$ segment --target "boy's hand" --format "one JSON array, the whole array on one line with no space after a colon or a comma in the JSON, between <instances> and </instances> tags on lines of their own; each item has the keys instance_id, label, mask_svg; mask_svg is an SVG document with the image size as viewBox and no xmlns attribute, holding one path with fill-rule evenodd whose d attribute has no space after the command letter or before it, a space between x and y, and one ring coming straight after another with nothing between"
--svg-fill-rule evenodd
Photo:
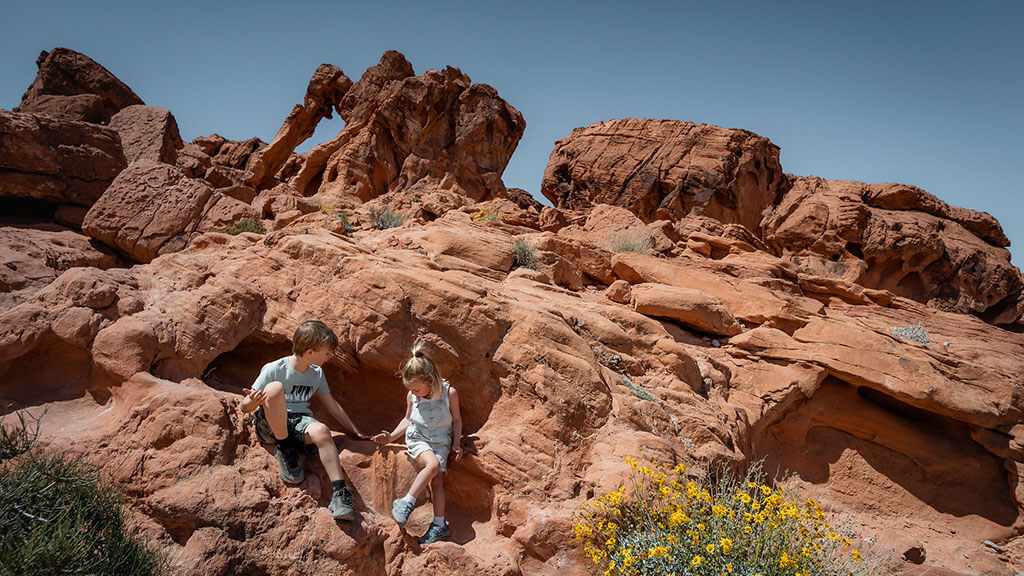
<instances>
[{"instance_id":1,"label":"boy's hand","mask_svg":"<svg viewBox=\"0 0 1024 576\"><path fill-rule=\"evenodd\" d=\"M267 398L266 393L262 390L243 389L243 391L246 395L250 402L258 406L263 406Z\"/></svg>"},{"instance_id":2,"label":"boy's hand","mask_svg":"<svg viewBox=\"0 0 1024 576\"><path fill-rule=\"evenodd\" d=\"M463 448L460 446L454 446L452 450L455 460L456 461L460 460L464 453Z\"/></svg>"},{"instance_id":3,"label":"boy's hand","mask_svg":"<svg viewBox=\"0 0 1024 576\"><path fill-rule=\"evenodd\" d=\"M382 431L371 438L376 443L383 446L389 443L390 439L390 435L387 431Z\"/></svg>"}]
</instances>

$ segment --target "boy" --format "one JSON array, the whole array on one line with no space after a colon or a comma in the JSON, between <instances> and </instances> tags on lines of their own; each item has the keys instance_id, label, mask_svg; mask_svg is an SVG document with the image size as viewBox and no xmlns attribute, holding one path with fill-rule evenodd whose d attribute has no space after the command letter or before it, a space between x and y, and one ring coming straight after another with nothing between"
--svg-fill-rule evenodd
<instances>
[{"instance_id":1,"label":"boy","mask_svg":"<svg viewBox=\"0 0 1024 576\"><path fill-rule=\"evenodd\" d=\"M359 438L365 438L331 394L321 367L338 343L337 337L327 325L319 321L305 321L297 328L293 336L293 355L266 364L240 404L241 411L248 413L255 410L255 430L261 442L267 444L276 443L275 457L279 464L279 475L286 484L300 484L306 476L298 461L298 451L305 444L315 444L324 467L331 481L333 492L329 509L336 519L351 520L353 516L352 496L345 483L345 474L340 464L339 455L329 428L313 418L309 405L310 399L315 396L333 417Z\"/></svg>"}]
</instances>

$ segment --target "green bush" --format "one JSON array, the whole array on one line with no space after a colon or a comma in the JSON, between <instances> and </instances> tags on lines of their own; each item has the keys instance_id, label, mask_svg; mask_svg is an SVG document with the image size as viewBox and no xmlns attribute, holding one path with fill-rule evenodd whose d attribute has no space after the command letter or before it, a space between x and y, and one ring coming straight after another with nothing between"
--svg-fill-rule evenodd
<instances>
[{"instance_id":1,"label":"green bush","mask_svg":"<svg viewBox=\"0 0 1024 576\"><path fill-rule=\"evenodd\" d=\"M266 231L261 220L256 219L241 219L225 230L225 233L232 235L236 235L243 232L251 232L260 234L264 234Z\"/></svg>"},{"instance_id":2,"label":"green bush","mask_svg":"<svg viewBox=\"0 0 1024 576\"><path fill-rule=\"evenodd\" d=\"M80 458L42 455L32 450L15 455L5 451L0 466L0 574L45 575L99 575L138 576L162 573L166 562L160 554L131 537L126 530L123 497L121 492L111 487L100 471ZM29 431L22 419L20 427L9 427L0 422L0 446L20 445L25 438L34 438L37 429Z\"/></svg>"},{"instance_id":3,"label":"green bush","mask_svg":"<svg viewBox=\"0 0 1024 576\"><path fill-rule=\"evenodd\" d=\"M535 248L524 240L520 238L515 240L512 247L513 263L513 268L520 267L532 269L536 269L538 261L535 255Z\"/></svg>"},{"instance_id":4,"label":"green bush","mask_svg":"<svg viewBox=\"0 0 1024 576\"><path fill-rule=\"evenodd\" d=\"M392 211L387 207L380 207L374 206L369 209L369 219L373 228L380 230L401 226L404 220L401 214Z\"/></svg>"},{"instance_id":5,"label":"green bush","mask_svg":"<svg viewBox=\"0 0 1024 576\"><path fill-rule=\"evenodd\" d=\"M650 236L640 232L633 232L625 231L617 234L613 237L610 247L611 251L617 253L628 252L640 254L649 254L653 248L653 242Z\"/></svg>"},{"instance_id":6,"label":"green bush","mask_svg":"<svg viewBox=\"0 0 1024 576\"><path fill-rule=\"evenodd\" d=\"M598 573L606 575L769 576L873 576L889 573L893 565L889 556L855 549L852 531L830 526L819 504L811 499L799 505L787 499L784 487L767 485L757 465L742 480L726 473L687 480L684 466L647 468L629 457L631 489L625 486L582 505L574 529L574 537Z\"/></svg>"}]
</instances>

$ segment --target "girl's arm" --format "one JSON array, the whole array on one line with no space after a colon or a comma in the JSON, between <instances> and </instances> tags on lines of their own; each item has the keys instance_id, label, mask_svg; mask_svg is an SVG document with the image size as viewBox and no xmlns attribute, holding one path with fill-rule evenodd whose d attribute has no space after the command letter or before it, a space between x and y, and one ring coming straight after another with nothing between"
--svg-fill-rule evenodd
<instances>
[{"instance_id":1,"label":"girl's arm","mask_svg":"<svg viewBox=\"0 0 1024 576\"><path fill-rule=\"evenodd\" d=\"M383 431L372 437L373 441L381 445L385 445L403 437L409 425L412 407L412 394L407 392L407 405L405 415L392 432Z\"/></svg>"},{"instance_id":2,"label":"girl's arm","mask_svg":"<svg viewBox=\"0 0 1024 576\"><path fill-rule=\"evenodd\" d=\"M360 431L331 394L315 395L331 415L356 437L362 439L368 437Z\"/></svg>"},{"instance_id":3,"label":"girl's arm","mask_svg":"<svg viewBox=\"0 0 1024 576\"><path fill-rule=\"evenodd\" d=\"M463 455L462 442L462 423L459 405L459 399L455 388L450 386L449 389L449 404L452 417L452 442L451 449L457 462Z\"/></svg>"}]
</instances>

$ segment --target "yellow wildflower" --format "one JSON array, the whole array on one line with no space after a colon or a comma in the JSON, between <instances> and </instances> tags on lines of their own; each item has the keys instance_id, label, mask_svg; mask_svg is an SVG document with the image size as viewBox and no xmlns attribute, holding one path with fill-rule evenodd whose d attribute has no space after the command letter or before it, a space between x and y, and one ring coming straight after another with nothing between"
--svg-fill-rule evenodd
<instances>
[{"instance_id":1,"label":"yellow wildflower","mask_svg":"<svg viewBox=\"0 0 1024 576\"><path fill-rule=\"evenodd\" d=\"M697 567L701 565L703 561L702 557L698 555L699 556L694 556L691 561L691 565L694 567Z\"/></svg>"}]
</instances>

